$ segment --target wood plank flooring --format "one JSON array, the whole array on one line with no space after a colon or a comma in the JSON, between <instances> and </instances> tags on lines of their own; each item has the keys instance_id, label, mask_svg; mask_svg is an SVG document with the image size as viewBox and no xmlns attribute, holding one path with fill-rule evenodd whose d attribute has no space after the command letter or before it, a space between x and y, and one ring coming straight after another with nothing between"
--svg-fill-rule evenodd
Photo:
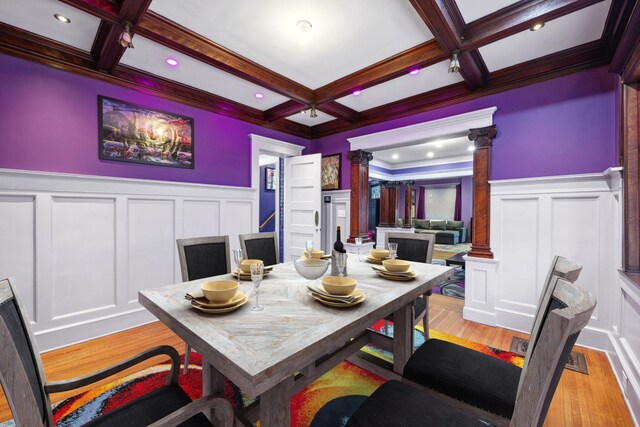
<instances>
[{"instance_id":1,"label":"wood plank flooring","mask_svg":"<svg viewBox=\"0 0 640 427\"><path fill-rule=\"evenodd\" d=\"M616 425L614 426L633 426L631 419L605 353L578 347L577 351L585 354L591 375L565 370L553 400L545 423L547 427ZM150 347L163 344L174 346L180 353L184 353L184 343L161 323L158 322L47 353L42 356L47 380L58 380L86 374L136 354ZM434 294L430 299L430 320L432 328L494 347L508 350L512 336L528 337L527 335L500 328L495 328L462 320L463 301ZM0 422L10 419L11 415L4 396L0 391ZM130 369L126 373L134 372L159 363L163 359L159 357ZM76 391L51 395L54 403L78 392Z\"/></svg>"}]
</instances>

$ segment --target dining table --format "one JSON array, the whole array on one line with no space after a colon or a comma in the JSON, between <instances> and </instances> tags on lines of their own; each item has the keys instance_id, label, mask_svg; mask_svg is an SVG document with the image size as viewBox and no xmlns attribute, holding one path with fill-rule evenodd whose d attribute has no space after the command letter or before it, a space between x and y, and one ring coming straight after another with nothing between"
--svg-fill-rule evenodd
<instances>
[{"instance_id":1,"label":"dining table","mask_svg":"<svg viewBox=\"0 0 640 427\"><path fill-rule=\"evenodd\" d=\"M261 397L252 408L254 419L247 411L247 418L237 418L252 421L258 417L262 427L290 426L290 398L317 378L370 343L375 335L368 328L377 321L393 315L393 371L400 375L413 350L413 303L416 298L424 295L428 302L428 292L452 274L452 267L415 262L411 262L411 269L415 271L415 279L408 281L388 280L377 275L370 264L350 256L347 263L348 276L357 280L357 288L365 294L365 299L357 305L341 308L326 305L313 298L307 288L309 282L297 273L293 262L277 264L259 285L259 300L264 309L260 311L251 311L254 301L252 281L241 281L238 289L249 296L249 301L237 310L221 314L208 314L194 309L185 297L186 293L197 292L203 282L221 279L234 279L230 274L139 291L139 302L170 329L202 355L203 395L223 394L225 377L251 398Z\"/></svg>"}]
</instances>

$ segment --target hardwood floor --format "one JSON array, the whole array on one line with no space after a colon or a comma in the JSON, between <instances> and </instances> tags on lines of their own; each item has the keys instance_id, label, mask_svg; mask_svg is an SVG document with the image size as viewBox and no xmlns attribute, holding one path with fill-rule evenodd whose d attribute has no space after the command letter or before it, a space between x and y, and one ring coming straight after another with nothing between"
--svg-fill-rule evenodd
<instances>
[{"instance_id":1,"label":"hardwood floor","mask_svg":"<svg viewBox=\"0 0 640 427\"><path fill-rule=\"evenodd\" d=\"M578 351L585 354L591 375L586 375L567 370L563 374L549 411L545 425L549 427L574 426L633 426L632 421L605 353L578 347ZM166 344L174 346L180 353L184 353L184 343L161 323L158 322L47 353L42 356L47 380L58 380L86 374L133 355L155 345ZM463 301L434 294L430 300L430 320L432 328L497 348L508 349L513 336L527 337L527 335L500 328L494 328L462 320ZM12 418L4 396L0 392L0 422ZM156 364L162 359L158 357L128 370L127 374ZM52 394L52 401L56 402L79 392Z\"/></svg>"}]
</instances>

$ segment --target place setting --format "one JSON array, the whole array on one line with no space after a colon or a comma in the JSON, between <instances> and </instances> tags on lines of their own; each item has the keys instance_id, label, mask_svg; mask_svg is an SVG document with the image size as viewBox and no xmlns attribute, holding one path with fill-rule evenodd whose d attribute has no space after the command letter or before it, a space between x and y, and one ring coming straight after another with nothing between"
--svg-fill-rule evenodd
<instances>
[{"instance_id":1,"label":"place setting","mask_svg":"<svg viewBox=\"0 0 640 427\"><path fill-rule=\"evenodd\" d=\"M234 250L233 252L236 268L232 270L232 276L237 279L241 280L246 281L252 280L251 273L251 266L254 264L263 264L263 261L259 259L244 259L242 250ZM271 272L274 266L264 266L263 269L263 276L268 276Z\"/></svg>"},{"instance_id":2,"label":"place setting","mask_svg":"<svg viewBox=\"0 0 640 427\"><path fill-rule=\"evenodd\" d=\"M311 281L307 283L307 288L313 298L317 301L325 305L338 308L345 308L355 306L361 303L366 299L366 295L361 290L357 289L357 280L343 275L346 265L347 253L336 253L336 262L339 275L323 277L320 281L320 285L317 285L315 281Z\"/></svg>"},{"instance_id":3,"label":"place setting","mask_svg":"<svg viewBox=\"0 0 640 427\"><path fill-rule=\"evenodd\" d=\"M389 280L402 281L406 281L413 280L416 276L416 272L410 269L411 263L405 260L390 259L381 261L382 267L372 266L372 268L379 276Z\"/></svg>"},{"instance_id":4,"label":"place setting","mask_svg":"<svg viewBox=\"0 0 640 427\"><path fill-rule=\"evenodd\" d=\"M185 298L190 300L192 308L210 314L221 314L233 311L241 307L246 304L249 298L245 293L238 289L240 283L230 280L221 280L219 281L211 281L202 283L200 290L186 293Z\"/></svg>"}]
</instances>

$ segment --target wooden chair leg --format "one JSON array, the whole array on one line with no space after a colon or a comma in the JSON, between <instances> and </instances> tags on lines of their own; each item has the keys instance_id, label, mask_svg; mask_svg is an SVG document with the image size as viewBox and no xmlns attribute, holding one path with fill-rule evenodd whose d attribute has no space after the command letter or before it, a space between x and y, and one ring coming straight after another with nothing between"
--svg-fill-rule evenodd
<instances>
[{"instance_id":1,"label":"wooden chair leg","mask_svg":"<svg viewBox=\"0 0 640 427\"><path fill-rule=\"evenodd\" d=\"M425 308L423 320L423 331L425 342L429 339L429 321L428 317L429 313L429 297L430 293L427 293L423 295L423 299L425 300Z\"/></svg>"},{"instance_id":2,"label":"wooden chair leg","mask_svg":"<svg viewBox=\"0 0 640 427\"><path fill-rule=\"evenodd\" d=\"M191 348L189 344L185 344L185 353L184 360L183 375L185 375L187 374L190 361L190 356Z\"/></svg>"}]
</instances>

